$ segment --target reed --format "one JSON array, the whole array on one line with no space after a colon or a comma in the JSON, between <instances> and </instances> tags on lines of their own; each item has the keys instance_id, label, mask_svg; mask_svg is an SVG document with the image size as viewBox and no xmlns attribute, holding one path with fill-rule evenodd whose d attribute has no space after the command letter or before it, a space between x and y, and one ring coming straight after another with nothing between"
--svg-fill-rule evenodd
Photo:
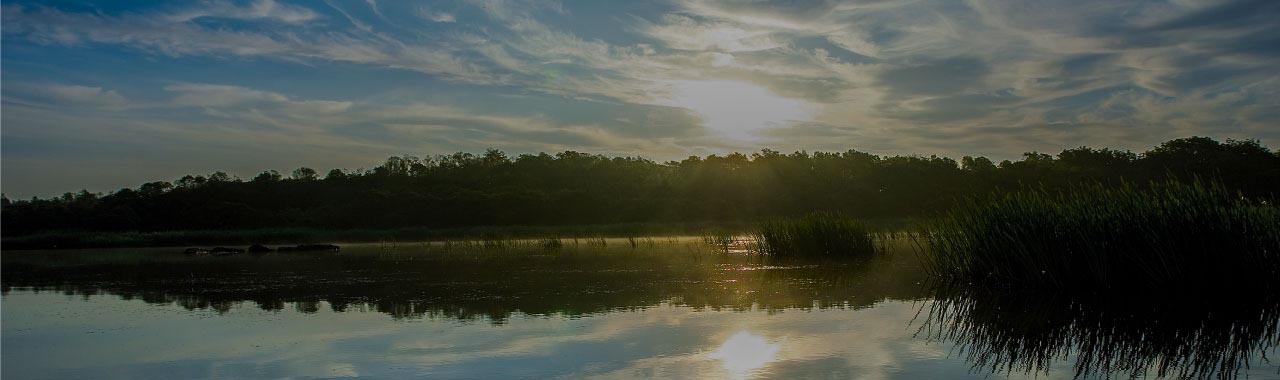
<instances>
[{"instance_id":1,"label":"reed","mask_svg":"<svg viewBox=\"0 0 1280 380\"><path fill-rule=\"evenodd\" d=\"M584 239L585 244L589 247L603 248L608 246L608 244L605 238L601 236L594 237L589 237Z\"/></svg>"},{"instance_id":2,"label":"reed","mask_svg":"<svg viewBox=\"0 0 1280 380\"><path fill-rule=\"evenodd\" d=\"M1170 181L1141 187L1125 184L1116 186L1086 185L1065 191L1027 190L984 201L971 201L951 211L927 227L922 236L930 247L925 267L935 276L960 282L1097 291L1128 289L1143 290L1257 285L1266 279L1280 278L1280 209L1264 201L1245 199L1216 184L1199 182L1183 183Z\"/></svg>"},{"instance_id":3,"label":"reed","mask_svg":"<svg viewBox=\"0 0 1280 380\"><path fill-rule=\"evenodd\" d=\"M720 229L712 230L704 231L701 236L701 240L705 245L716 248L718 250L724 252L728 252L735 239L733 233Z\"/></svg>"},{"instance_id":4,"label":"reed","mask_svg":"<svg viewBox=\"0 0 1280 380\"><path fill-rule=\"evenodd\" d=\"M557 250L561 249L564 245L560 237L547 237L539 240L538 245L545 250L551 251L552 250Z\"/></svg>"},{"instance_id":5,"label":"reed","mask_svg":"<svg viewBox=\"0 0 1280 380\"><path fill-rule=\"evenodd\" d=\"M760 223L752 230L751 234L757 245L758 251L764 254L781 257L789 256L796 257L808 256L821 257L863 257L871 255L878 251L871 228L865 223L846 217L837 213L817 212L799 218L768 221Z\"/></svg>"}]
</instances>

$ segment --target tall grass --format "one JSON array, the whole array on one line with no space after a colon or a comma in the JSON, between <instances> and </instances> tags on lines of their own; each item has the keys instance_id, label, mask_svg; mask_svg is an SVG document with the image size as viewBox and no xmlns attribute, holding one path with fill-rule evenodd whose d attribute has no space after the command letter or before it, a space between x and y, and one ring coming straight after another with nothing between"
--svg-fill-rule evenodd
<instances>
[{"instance_id":1,"label":"tall grass","mask_svg":"<svg viewBox=\"0 0 1280 380\"><path fill-rule=\"evenodd\" d=\"M561 249L564 245L562 239L558 237L546 237L538 240L538 245L545 250L552 251Z\"/></svg>"},{"instance_id":2,"label":"tall grass","mask_svg":"<svg viewBox=\"0 0 1280 380\"><path fill-rule=\"evenodd\" d=\"M723 252L728 253L735 240L733 232L722 229L714 229L712 230L703 231L700 237L704 245L706 245L717 249Z\"/></svg>"},{"instance_id":3,"label":"tall grass","mask_svg":"<svg viewBox=\"0 0 1280 380\"><path fill-rule=\"evenodd\" d=\"M602 248L607 247L608 244L606 239L601 236L596 236L594 237L588 237L584 239L586 246L591 247L595 247Z\"/></svg>"},{"instance_id":4,"label":"tall grass","mask_svg":"<svg viewBox=\"0 0 1280 380\"><path fill-rule=\"evenodd\" d=\"M1280 278L1280 210L1274 204L1241 198L1218 185L1196 181L1191 183L1165 182L1143 187L1090 185L1063 191L1027 190L984 202L972 201L951 211L931 225L925 235L932 252L926 259L926 268L936 276L971 283L996 283L1013 286L1095 290L1192 288L1226 286L1242 286L1266 279Z\"/></svg>"},{"instance_id":5,"label":"tall grass","mask_svg":"<svg viewBox=\"0 0 1280 380\"><path fill-rule=\"evenodd\" d=\"M777 257L863 257L876 253L877 249L871 228L867 224L835 213L817 212L799 218L776 220L759 223L751 233L761 253Z\"/></svg>"}]
</instances>

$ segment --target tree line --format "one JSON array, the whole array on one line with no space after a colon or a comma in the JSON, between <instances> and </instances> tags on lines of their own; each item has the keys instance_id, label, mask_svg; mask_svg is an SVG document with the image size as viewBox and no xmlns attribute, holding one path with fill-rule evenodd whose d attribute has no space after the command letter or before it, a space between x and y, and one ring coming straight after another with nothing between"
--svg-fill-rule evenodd
<instances>
[{"instance_id":1,"label":"tree line","mask_svg":"<svg viewBox=\"0 0 1280 380\"><path fill-rule=\"evenodd\" d=\"M14 200L0 198L0 214L6 236L48 231L133 231L224 230L290 227L335 229L423 227L428 228L509 225L571 225L648 222L717 222L800 215L815 211L832 211L863 218L906 218L930 215L947 209L969 197L991 196L1029 186L1063 188L1082 183L1143 183L1171 179L1217 181L1242 196L1273 199L1280 188L1280 155L1255 140L1216 140L1202 136L1167 141L1143 153L1084 147L1067 149L1055 155L1029 151L1020 159L994 162L986 157L964 157L958 161L947 157L910 155L883 156L857 151L783 153L767 149L751 154L694 156L678 161L658 162L638 157L612 157L571 151L511 156L493 149L482 154L458 153L431 157L395 156L370 170L329 170L325 175L305 166L285 175L270 169L246 181L219 171L208 175L187 175L172 182L158 181L105 194L83 191L46 199Z\"/></svg>"}]
</instances>

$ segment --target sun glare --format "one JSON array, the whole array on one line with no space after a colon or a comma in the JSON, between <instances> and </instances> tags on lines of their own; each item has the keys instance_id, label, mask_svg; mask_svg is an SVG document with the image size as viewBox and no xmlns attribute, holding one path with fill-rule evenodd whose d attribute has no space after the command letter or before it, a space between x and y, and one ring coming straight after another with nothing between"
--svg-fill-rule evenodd
<instances>
[{"instance_id":1,"label":"sun glare","mask_svg":"<svg viewBox=\"0 0 1280 380\"><path fill-rule=\"evenodd\" d=\"M780 344L768 342L764 337L745 331L740 331L729 338L715 351L708 354L708 358L720 360L723 368L728 372L730 379L746 379L752 377L756 371L776 359L777 354L781 348Z\"/></svg>"},{"instance_id":2,"label":"sun glare","mask_svg":"<svg viewBox=\"0 0 1280 380\"><path fill-rule=\"evenodd\" d=\"M662 104L692 110L701 118L705 126L733 138L750 139L753 132L762 129L784 127L794 122L809 120L816 106L801 100L778 96L762 86L740 81L719 80L721 81L680 81L672 82L671 98Z\"/></svg>"}]
</instances>

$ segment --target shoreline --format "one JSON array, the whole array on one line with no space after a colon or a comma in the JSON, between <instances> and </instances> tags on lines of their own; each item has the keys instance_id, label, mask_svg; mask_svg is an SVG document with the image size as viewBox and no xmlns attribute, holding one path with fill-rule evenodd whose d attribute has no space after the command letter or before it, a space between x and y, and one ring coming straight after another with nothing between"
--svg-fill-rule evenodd
<instances>
[{"instance_id":1,"label":"shoreline","mask_svg":"<svg viewBox=\"0 0 1280 380\"><path fill-rule=\"evenodd\" d=\"M308 244L341 242L346 243L412 242L455 240L490 240L564 238L613 238L675 236L701 236L711 234L740 234L751 230L760 221L728 221L718 222L626 223L583 225L527 225L442 228L413 227L380 229L367 228L345 229L285 228L230 230L127 231L117 232L91 231L53 231L22 235L0 237L0 250L47 250L101 248L125 248L253 245ZM900 229L911 224L914 219L884 219L869 221L874 226L886 229Z\"/></svg>"},{"instance_id":2,"label":"shoreline","mask_svg":"<svg viewBox=\"0 0 1280 380\"><path fill-rule=\"evenodd\" d=\"M0 236L0 250L45 250L101 248L181 247L185 246L310 244L335 242L356 243L439 241L457 239L470 240L560 238L584 238L593 237L616 238L656 236L698 235L711 232L739 232L748 230L753 222L737 222L663 223L630 223L552 226L498 226L443 228L412 227L408 228L368 229L275 228L271 229L227 230L133 231L114 232L94 231L54 231L14 236Z\"/></svg>"}]
</instances>

